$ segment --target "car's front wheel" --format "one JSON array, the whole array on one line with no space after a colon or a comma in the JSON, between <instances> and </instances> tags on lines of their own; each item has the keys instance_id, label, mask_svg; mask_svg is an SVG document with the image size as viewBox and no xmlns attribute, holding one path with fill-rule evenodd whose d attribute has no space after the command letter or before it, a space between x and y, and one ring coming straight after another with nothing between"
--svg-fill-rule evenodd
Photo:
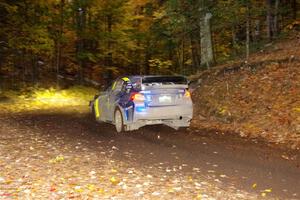
<instances>
[{"instance_id":1,"label":"car's front wheel","mask_svg":"<svg viewBox=\"0 0 300 200\"><path fill-rule=\"evenodd\" d=\"M119 108L118 107L115 111L114 117L114 121L116 129L117 132L120 133L124 131L124 126L123 117L121 112Z\"/></svg>"},{"instance_id":2,"label":"car's front wheel","mask_svg":"<svg viewBox=\"0 0 300 200\"><path fill-rule=\"evenodd\" d=\"M91 107L92 113L92 115L95 120L97 120L96 115L95 109L93 104L93 106Z\"/></svg>"}]
</instances>

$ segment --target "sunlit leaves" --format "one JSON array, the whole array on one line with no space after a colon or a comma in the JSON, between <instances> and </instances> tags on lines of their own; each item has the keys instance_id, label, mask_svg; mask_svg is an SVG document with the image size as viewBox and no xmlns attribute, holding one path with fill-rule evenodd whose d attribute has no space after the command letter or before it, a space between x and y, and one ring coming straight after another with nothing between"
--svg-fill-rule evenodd
<instances>
[{"instance_id":1,"label":"sunlit leaves","mask_svg":"<svg viewBox=\"0 0 300 200\"><path fill-rule=\"evenodd\" d=\"M114 185L116 185L120 182L117 178L113 176L113 177L110 178L110 182Z\"/></svg>"},{"instance_id":2,"label":"sunlit leaves","mask_svg":"<svg viewBox=\"0 0 300 200\"><path fill-rule=\"evenodd\" d=\"M159 59L151 59L153 60L149 60L149 65L151 68L152 73L163 74L169 74L171 70L172 63L173 62L169 60L163 61L162 61Z\"/></svg>"},{"instance_id":3,"label":"sunlit leaves","mask_svg":"<svg viewBox=\"0 0 300 200\"><path fill-rule=\"evenodd\" d=\"M27 88L22 91L18 92L14 91L7 91L3 94L10 100L7 104L0 104L0 108L4 111L4 110L16 112L20 112L28 110L37 110L63 107L70 106L88 105L88 103L94 96L98 92L94 88L80 87L73 87L66 90L59 90L52 88L47 89L35 87Z\"/></svg>"},{"instance_id":4,"label":"sunlit leaves","mask_svg":"<svg viewBox=\"0 0 300 200\"><path fill-rule=\"evenodd\" d=\"M59 163L64 161L65 160L64 156L60 155L58 156L57 156L53 159L49 160L49 163Z\"/></svg>"}]
</instances>

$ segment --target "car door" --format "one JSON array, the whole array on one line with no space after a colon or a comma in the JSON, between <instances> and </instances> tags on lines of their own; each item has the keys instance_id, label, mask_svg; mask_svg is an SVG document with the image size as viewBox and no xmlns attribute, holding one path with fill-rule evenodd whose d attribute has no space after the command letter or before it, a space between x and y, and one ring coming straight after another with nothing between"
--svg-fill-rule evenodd
<instances>
[{"instance_id":1,"label":"car door","mask_svg":"<svg viewBox=\"0 0 300 200\"><path fill-rule=\"evenodd\" d=\"M107 116L106 105L105 107L107 100L108 96L111 86L109 88L102 92L100 92L99 96L94 100L94 104L93 104L95 112L95 116L98 120L103 121L107 121Z\"/></svg>"},{"instance_id":2,"label":"car door","mask_svg":"<svg viewBox=\"0 0 300 200\"><path fill-rule=\"evenodd\" d=\"M119 79L114 82L111 90L107 96L108 96L107 101L106 112L107 110L107 117L109 121L113 121L114 117L114 112L120 98L120 95L124 81L121 79Z\"/></svg>"}]
</instances>

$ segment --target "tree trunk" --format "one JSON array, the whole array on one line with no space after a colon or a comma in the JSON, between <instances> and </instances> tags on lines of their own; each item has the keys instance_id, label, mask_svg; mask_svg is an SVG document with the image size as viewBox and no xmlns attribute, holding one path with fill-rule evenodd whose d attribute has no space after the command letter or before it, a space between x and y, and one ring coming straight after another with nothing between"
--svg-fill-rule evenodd
<instances>
[{"instance_id":1,"label":"tree trunk","mask_svg":"<svg viewBox=\"0 0 300 200\"><path fill-rule=\"evenodd\" d=\"M279 31L278 21L279 9L280 0L275 0L275 10L273 22L273 35L276 36L278 35Z\"/></svg>"},{"instance_id":2,"label":"tree trunk","mask_svg":"<svg viewBox=\"0 0 300 200\"><path fill-rule=\"evenodd\" d=\"M112 31L113 19L112 21L113 16L110 14L108 15L107 16L107 29L109 36L107 44L107 51L108 49L107 58L107 62L106 64L108 68L109 66L109 68L113 66L113 62L112 45ZM107 83L109 83L113 77L112 71L110 70L111 69L107 70Z\"/></svg>"},{"instance_id":3,"label":"tree trunk","mask_svg":"<svg viewBox=\"0 0 300 200\"><path fill-rule=\"evenodd\" d=\"M237 44L236 29L235 24L232 24L231 30L232 34L232 47L235 55L236 53L237 55L237 48L236 50Z\"/></svg>"},{"instance_id":4,"label":"tree trunk","mask_svg":"<svg viewBox=\"0 0 300 200\"><path fill-rule=\"evenodd\" d=\"M185 74L186 73L185 64L185 33L182 39L182 44L181 51L182 51L181 53L182 57L180 71L181 74Z\"/></svg>"},{"instance_id":5,"label":"tree trunk","mask_svg":"<svg viewBox=\"0 0 300 200\"><path fill-rule=\"evenodd\" d=\"M80 84L83 84L84 80L84 70L85 62L83 57L82 59L82 55L84 52L84 47L85 49L84 42L84 35L86 27L86 6L80 1L78 1L77 20L77 24L78 28L77 33L78 38L77 45L77 60L79 64L79 73L78 80Z\"/></svg>"},{"instance_id":6,"label":"tree trunk","mask_svg":"<svg viewBox=\"0 0 300 200\"><path fill-rule=\"evenodd\" d=\"M192 53L192 66L193 66L192 70L196 69L196 70L200 68L201 62L199 48L199 42L198 37L197 39L192 31L190 34L191 47Z\"/></svg>"},{"instance_id":7,"label":"tree trunk","mask_svg":"<svg viewBox=\"0 0 300 200\"><path fill-rule=\"evenodd\" d=\"M26 83L26 79L27 69L25 61L25 54L23 49L21 52L21 57L20 55L21 59L22 73L22 79L24 86Z\"/></svg>"},{"instance_id":8,"label":"tree trunk","mask_svg":"<svg viewBox=\"0 0 300 200\"><path fill-rule=\"evenodd\" d=\"M150 74L150 70L151 72L150 68L149 61L151 58L150 50L147 48L146 47L145 53L144 68L144 73L146 74ZM145 46L150 47L150 41L147 41L146 43L147 45Z\"/></svg>"},{"instance_id":9,"label":"tree trunk","mask_svg":"<svg viewBox=\"0 0 300 200\"><path fill-rule=\"evenodd\" d=\"M271 41L273 37L273 32L272 27L273 27L272 23L273 25L272 14L272 0L266 0L267 10L266 22L267 24L267 38Z\"/></svg>"},{"instance_id":10,"label":"tree trunk","mask_svg":"<svg viewBox=\"0 0 300 200\"><path fill-rule=\"evenodd\" d=\"M250 19L251 21L250 14L250 4L249 0L246 3L246 60L250 59L249 58L250 50Z\"/></svg>"},{"instance_id":11,"label":"tree trunk","mask_svg":"<svg viewBox=\"0 0 300 200\"><path fill-rule=\"evenodd\" d=\"M246 22L246 60L250 59L249 58L250 50L250 21L249 12L249 8L246 9L248 10L247 13L248 11Z\"/></svg>"},{"instance_id":12,"label":"tree trunk","mask_svg":"<svg viewBox=\"0 0 300 200\"><path fill-rule=\"evenodd\" d=\"M211 64L214 63L214 59L213 48L211 31L210 24L210 20L212 16L212 14L210 13L205 13L205 15L201 18L200 23L200 29L201 47L201 65L210 68Z\"/></svg>"},{"instance_id":13,"label":"tree trunk","mask_svg":"<svg viewBox=\"0 0 300 200\"><path fill-rule=\"evenodd\" d=\"M253 40L254 42L258 42L260 39L260 33L261 35L260 30L260 20L258 19L254 21L254 27L252 35L253 36Z\"/></svg>"},{"instance_id":14,"label":"tree trunk","mask_svg":"<svg viewBox=\"0 0 300 200\"><path fill-rule=\"evenodd\" d=\"M110 68L113 64L112 59L112 40L113 39L109 38L108 43L108 57L107 64ZM112 17L113 16L109 15L107 17L107 22L108 32L111 38L112 34Z\"/></svg>"},{"instance_id":15,"label":"tree trunk","mask_svg":"<svg viewBox=\"0 0 300 200\"><path fill-rule=\"evenodd\" d=\"M293 19L295 19L296 21L297 17L298 5L297 0L292 0L292 4L293 14Z\"/></svg>"},{"instance_id":16,"label":"tree trunk","mask_svg":"<svg viewBox=\"0 0 300 200\"><path fill-rule=\"evenodd\" d=\"M35 84L36 84L39 77L38 65L36 64L38 63L37 56L33 54L32 55L32 83Z\"/></svg>"},{"instance_id":17,"label":"tree trunk","mask_svg":"<svg viewBox=\"0 0 300 200\"><path fill-rule=\"evenodd\" d=\"M64 0L61 0L60 3L60 24L59 35L56 47L57 47L56 54L56 80L57 88L59 88L59 76L61 65L62 49L62 45L61 45L63 33L64 25L64 4L65 4Z\"/></svg>"},{"instance_id":18,"label":"tree trunk","mask_svg":"<svg viewBox=\"0 0 300 200\"><path fill-rule=\"evenodd\" d=\"M233 49L235 47L237 43L236 34L235 25L232 25L231 31L232 33L232 43Z\"/></svg>"}]
</instances>

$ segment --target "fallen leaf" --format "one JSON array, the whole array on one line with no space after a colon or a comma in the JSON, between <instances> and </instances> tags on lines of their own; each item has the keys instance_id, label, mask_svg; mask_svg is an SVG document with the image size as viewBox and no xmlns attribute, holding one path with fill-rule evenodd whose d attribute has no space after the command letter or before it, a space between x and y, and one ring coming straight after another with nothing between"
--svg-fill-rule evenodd
<instances>
[{"instance_id":1,"label":"fallen leaf","mask_svg":"<svg viewBox=\"0 0 300 200\"><path fill-rule=\"evenodd\" d=\"M88 184L87 186L88 190L93 191L95 190L95 185L91 184Z\"/></svg>"},{"instance_id":2,"label":"fallen leaf","mask_svg":"<svg viewBox=\"0 0 300 200\"><path fill-rule=\"evenodd\" d=\"M151 194L154 196L159 196L160 194L161 193L156 191Z\"/></svg>"},{"instance_id":3,"label":"fallen leaf","mask_svg":"<svg viewBox=\"0 0 300 200\"><path fill-rule=\"evenodd\" d=\"M74 188L76 192L80 193L83 192L83 188L82 190L81 186L75 186L75 188Z\"/></svg>"},{"instance_id":4,"label":"fallen leaf","mask_svg":"<svg viewBox=\"0 0 300 200\"><path fill-rule=\"evenodd\" d=\"M51 186L51 187L49 191L51 192L55 192L56 190L55 186Z\"/></svg>"},{"instance_id":5,"label":"fallen leaf","mask_svg":"<svg viewBox=\"0 0 300 200\"><path fill-rule=\"evenodd\" d=\"M266 189L263 191L269 193L273 191L272 190L271 188L270 189Z\"/></svg>"},{"instance_id":6,"label":"fallen leaf","mask_svg":"<svg viewBox=\"0 0 300 200\"><path fill-rule=\"evenodd\" d=\"M60 156L57 156L53 159L49 160L49 163L56 163L64 161L65 159L62 155L58 155Z\"/></svg>"},{"instance_id":7,"label":"fallen leaf","mask_svg":"<svg viewBox=\"0 0 300 200\"><path fill-rule=\"evenodd\" d=\"M115 177L111 177L110 180L110 181L113 185L117 185L119 182Z\"/></svg>"},{"instance_id":8,"label":"fallen leaf","mask_svg":"<svg viewBox=\"0 0 300 200\"><path fill-rule=\"evenodd\" d=\"M111 169L112 174L113 173L117 173L118 171L115 169Z\"/></svg>"}]
</instances>

